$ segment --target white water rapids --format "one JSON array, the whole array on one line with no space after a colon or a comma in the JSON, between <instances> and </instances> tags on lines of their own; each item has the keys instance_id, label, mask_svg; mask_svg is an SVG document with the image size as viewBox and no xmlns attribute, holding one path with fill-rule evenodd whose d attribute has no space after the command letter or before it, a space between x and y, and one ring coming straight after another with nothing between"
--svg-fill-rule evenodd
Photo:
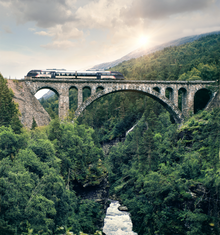
<instances>
[{"instance_id":1,"label":"white water rapids","mask_svg":"<svg viewBox=\"0 0 220 235\"><path fill-rule=\"evenodd\" d=\"M118 210L118 208L120 205L118 201L111 201L111 203L107 210L106 216L104 220L104 224L103 231L106 235L137 235L137 233L133 232L132 229L132 223L128 212L123 212Z\"/></svg>"}]
</instances>

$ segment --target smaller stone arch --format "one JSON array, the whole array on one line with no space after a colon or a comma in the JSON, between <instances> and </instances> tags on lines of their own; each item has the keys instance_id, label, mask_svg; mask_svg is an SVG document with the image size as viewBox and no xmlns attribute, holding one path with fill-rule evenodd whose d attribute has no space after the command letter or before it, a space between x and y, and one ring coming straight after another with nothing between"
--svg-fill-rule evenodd
<instances>
[{"instance_id":1,"label":"smaller stone arch","mask_svg":"<svg viewBox=\"0 0 220 235\"><path fill-rule=\"evenodd\" d=\"M153 87L153 90L158 91L156 92L160 93L160 88L158 87Z\"/></svg>"},{"instance_id":2,"label":"smaller stone arch","mask_svg":"<svg viewBox=\"0 0 220 235\"><path fill-rule=\"evenodd\" d=\"M44 89L48 89L52 91L59 97L60 96L59 93L56 88L54 88L50 86L41 86L37 88L35 92L35 94L39 91Z\"/></svg>"},{"instance_id":3,"label":"smaller stone arch","mask_svg":"<svg viewBox=\"0 0 220 235\"><path fill-rule=\"evenodd\" d=\"M78 88L75 86L70 86L69 91L69 108L70 110L74 110L75 111L77 109L78 105Z\"/></svg>"},{"instance_id":4,"label":"smaller stone arch","mask_svg":"<svg viewBox=\"0 0 220 235\"><path fill-rule=\"evenodd\" d=\"M96 92L98 92L104 90L104 87L103 86L99 86L96 88Z\"/></svg>"},{"instance_id":5,"label":"smaller stone arch","mask_svg":"<svg viewBox=\"0 0 220 235\"><path fill-rule=\"evenodd\" d=\"M82 88L83 98L83 102L88 98L91 96L92 92L92 90L90 86L85 86Z\"/></svg>"},{"instance_id":6,"label":"smaller stone arch","mask_svg":"<svg viewBox=\"0 0 220 235\"><path fill-rule=\"evenodd\" d=\"M187 102L187 92L186 88L182 87L178 90L178 107L183 113L184 111L185 108L186 110Z\"/></svg>"},{"instance_id":7,"label":"smaller stone arch","mask_svg":"<svg viewBox=\"0 0 220 235\"><path fill-rule=\"evenodd\" d=\"M167 87L165 91L165 95L169 100L173 101L174 99L174 93L173 88L169 87Z\"/></svg>"},{"instance_id":8,"label":"smaller stone arch","mask_svg":"<svg viewBox=\"0 0 220 235\"><path fill-rule=\"evenodd\" d=\"M47 89L53 92L47 92L46 94L48 95L46 99L40 99L41 104L46 106L45 109L47 111L51 118L54 118L59 115L60 104L59 103L60 95L55 88L48 86L41 86L43 87L38 87L40 88L35 91L37 91L36 93L44 89ZM48 99L53 100L53 106L48 107Z\"/></svg>"},{"instance_id":9,"label":"smaller stone arch","mask_svg":"<svg viewBox=\"0 0 220 235\"><path fill-rule=\"evenodd\" d=\"M212 97L212 93L209 89L203 88L198 90L197 91L194 96L194 114L198 113L200 110L204 110L206 108Z\"/></svg>"}]
</instances>

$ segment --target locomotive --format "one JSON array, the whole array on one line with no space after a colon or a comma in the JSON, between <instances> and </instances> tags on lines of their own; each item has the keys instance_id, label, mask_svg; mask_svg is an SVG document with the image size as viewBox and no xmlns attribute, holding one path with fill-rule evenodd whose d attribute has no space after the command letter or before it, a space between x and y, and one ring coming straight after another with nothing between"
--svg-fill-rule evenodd
<instances>
[{"instance_id":1,"label":"locomotive","mask_svg":"<svg viewBox=\"0 0 220 235\"><path fill-rule=\"evenodd\" d=\"M95 71L91 70L81 71L74 71L62 69L47 69L45 70L32 70L28 72L26 78L52 78L63 79L61 78L70 79L110 79L121 80L125 79L123 75L119 72L113 71Z\"/></svg>"}]
</instances>

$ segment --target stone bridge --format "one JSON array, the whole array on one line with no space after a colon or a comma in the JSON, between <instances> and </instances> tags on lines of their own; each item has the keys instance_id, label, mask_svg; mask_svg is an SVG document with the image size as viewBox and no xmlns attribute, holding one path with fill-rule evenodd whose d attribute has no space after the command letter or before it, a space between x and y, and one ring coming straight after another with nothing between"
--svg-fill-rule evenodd
<instances>
[{"instance_id":1,"label":"stone bridge","mask_svg":"<svg viewBox=\"0 0 220 235\"><path fill-rule=\"evenodd\" d=\"M126 80L95 80L62 79L45 79L41 78L35 79L24 79L19 82L25 82L30 89L31 93L34 95L40 90L45 88L50 89L58 95L59 99L59 116L62 120L68 113L69 107L69 90L75 87L78 91L78 107L75 112L76 118L94 101L108 94L121 91L129 91L142 93L156 100L164 106L172 115L177 123L181 123L189 113L194 113L194 99L196 92L202 89L212 90L212 88L217 84L213 81L158 81ZM91 89L91 96L83 102L83 89L86 87ZM178 99L180 90L182 94L182 109L178 109ZM101 91L97 91L98 88Z\"/></svg>"}]
</instances>

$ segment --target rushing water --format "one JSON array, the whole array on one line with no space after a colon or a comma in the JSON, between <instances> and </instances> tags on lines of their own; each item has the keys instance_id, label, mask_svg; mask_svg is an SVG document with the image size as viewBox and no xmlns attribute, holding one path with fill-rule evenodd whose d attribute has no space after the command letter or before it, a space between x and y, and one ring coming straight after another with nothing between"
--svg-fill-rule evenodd
<instances>
[{"instance_id":1,"label":"rushing water","mask_svg":"<svg viewBox=\"0 0 220 235\"><path fill-rule=\"evenodd\" d=\"M123 212L118 210L118 208L120 205L118 201L111 201L111 203L107 210L106 216L104 220L104 224L103 231L106 235L137 235L137 233L133 232L132 229L132 223L128 212Z\"/></svg>"}]
</instances>

